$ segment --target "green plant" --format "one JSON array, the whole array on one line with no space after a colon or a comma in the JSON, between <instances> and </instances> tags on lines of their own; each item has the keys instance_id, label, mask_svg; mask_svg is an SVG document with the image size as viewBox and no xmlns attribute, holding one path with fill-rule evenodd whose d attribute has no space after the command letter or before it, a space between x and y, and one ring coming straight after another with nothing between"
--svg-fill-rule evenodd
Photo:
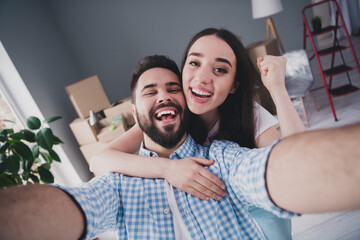
<instances>
[{"instance_id":1,"label":"green plant","mask_svg":"<svg viewBox=\"0 0 360 240\"><path fill-rule=\"evenodd\" d=\"M63 143L60 139L53 134L51 129L47 127L42 127L41 121L36 117L33 116L28 118L26 122L28 129L24 129L16 132L12 129L0 129L0 188L13 185L44 182L43 183L54 183L54 178L50 170L51 164L54 160L60 162L60 158L54 150L52 146ZM43 122L49 123L62 118L57 116L57 117L48 118Z\"/></svg>"},{"instance_id":2,"label":"green plant","mask_svg":"<svg viewBox=\"0 0 360 240\"><path fill-rule=\"evenodd\" d=\"M322 28L322 20L320 16L316 15L311 18L311 23L313 27L313 31L316 32L320 32Z\"/></svg>"}]
</instances>

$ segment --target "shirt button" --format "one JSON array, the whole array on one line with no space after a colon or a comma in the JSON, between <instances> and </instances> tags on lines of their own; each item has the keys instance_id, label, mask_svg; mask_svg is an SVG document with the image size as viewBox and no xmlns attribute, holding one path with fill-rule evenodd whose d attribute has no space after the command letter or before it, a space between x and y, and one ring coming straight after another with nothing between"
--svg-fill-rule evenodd
<instances>
[{"instance_id":1,"label":"shirt button","mask_svg":"<svg viewBox=\"0 0 360 240\"><path fill-rule=\"evenodd\" d=\"M169 209L167 208L165 208L163 212L165 213L163 214L168 214L169 213Z\"/></svg>"},{"instance_id":2,"label":"shirt button","mask_svg":"<svg viewBox=\"0 0 360 240\"><path fill-rule=\"evenodd\" d=\"M188 211L186 209L185 211L185 215L188 215Z\"/></svg>"}]
</instances>

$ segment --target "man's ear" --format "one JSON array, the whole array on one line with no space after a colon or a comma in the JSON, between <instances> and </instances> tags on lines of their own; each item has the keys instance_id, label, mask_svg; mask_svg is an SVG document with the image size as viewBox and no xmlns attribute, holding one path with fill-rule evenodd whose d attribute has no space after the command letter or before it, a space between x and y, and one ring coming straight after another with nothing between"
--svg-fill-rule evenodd
<instances>
[{"instance_id":1,"label":"man's ear","mask_svg":"<svg viewBox=\"0 0 360 240\"><path fill-rule=\"evenodd\" d=\"M233 83L232 88L231 88L229 93L232 94L234 94L239 86L239 82L237 81Z\"/></svg>"},{"instance_id":2,"label":"man's ear","mask_svg":"<svg viewBox=\"0 0 360 240\"><path fill-rule=\"evenodd\" d=\"M132 113L136 123L137 123L137 116L136 118L137 115L136 108L134 104L132 104Z\"/></svg>"}]
</instances>

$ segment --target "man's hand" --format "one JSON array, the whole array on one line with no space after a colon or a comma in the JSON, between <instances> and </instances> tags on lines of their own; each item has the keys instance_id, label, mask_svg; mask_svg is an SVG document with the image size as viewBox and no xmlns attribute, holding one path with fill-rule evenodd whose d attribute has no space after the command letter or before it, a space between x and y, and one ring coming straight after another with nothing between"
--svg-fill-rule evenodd
<instances>
[{"instance_id":1,"label":"man's hand","mask_svg":"<svg viewBox=\"0 0 360 240\"><path fill-rule=\"evenodd\" d=\"M85 224L81 211L78 207L65 192L55 187L41 184L34 184L25 186L15 186L4 189L0 189L0 239L16 240L23 239L78 239L83 231Z\"/></svg>"},{"instance_id":2,"label":"man's hand","mask_svg":"<svg viewBox=\"0 0 360 240\"><path fill-rule=\"evenodd\" d=\"M171 161L170 165L167 169L165 174L165 178L171 185L196 197L205 200L209 200L211 197L215 200L219 200L225 196L225 184L217 177L209 171L202 167L202 165L210 166L215 162L213 160L209 160L202 158L194 158L188 158L176 160Z\"/></svg>"}]
</instances>

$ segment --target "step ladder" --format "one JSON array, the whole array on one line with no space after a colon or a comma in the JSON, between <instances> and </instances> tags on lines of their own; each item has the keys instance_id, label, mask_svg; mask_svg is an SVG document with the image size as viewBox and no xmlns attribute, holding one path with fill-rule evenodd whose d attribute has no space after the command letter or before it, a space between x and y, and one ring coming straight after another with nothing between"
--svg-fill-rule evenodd
<instances>
[{"instance_id":1,"label":"step ladder","mask_svg":"<svg viewBox=\"0 0 360 240\"><path fill-rule=\"evenodd\" d=\"M345 95L359 90L359 88L351 84L351 80L349 75L349 71L352 71L354 68L350 66L346 65L344 57L342 51L350 47L353 56L358 70L360 75L360 66L349 35L339 6L336 0L327 0L315 3L305 6L302 11L303 23L304 23L303 34L303 46L306 50L306 41L307 37L309 37L320 71L323 82L335 121L338 121L332 100L332 96L336 97ZM331 2L335 4L336 12L335 25L322 28L321 30L316 32L311 30L306 16L305 11L315 6L323 4L327 4ZM333 45L325 49L319 50L317 48L314 41L314 37L329 32L333 32ZM335 88L332 87L333 76L344 73L347 73L348 84ZM341 28L343 28L348 42L348 46L344 46L340 45L337 39L337 31ZM331 65L329 69L323 69L321 62L320 57L330 55L332 55L331 61ZM335 58L335 53L339 53L342 61L341 65L334 66ZM330 78L328 83L326 78Z\"/></svg>"}]
</instances>

